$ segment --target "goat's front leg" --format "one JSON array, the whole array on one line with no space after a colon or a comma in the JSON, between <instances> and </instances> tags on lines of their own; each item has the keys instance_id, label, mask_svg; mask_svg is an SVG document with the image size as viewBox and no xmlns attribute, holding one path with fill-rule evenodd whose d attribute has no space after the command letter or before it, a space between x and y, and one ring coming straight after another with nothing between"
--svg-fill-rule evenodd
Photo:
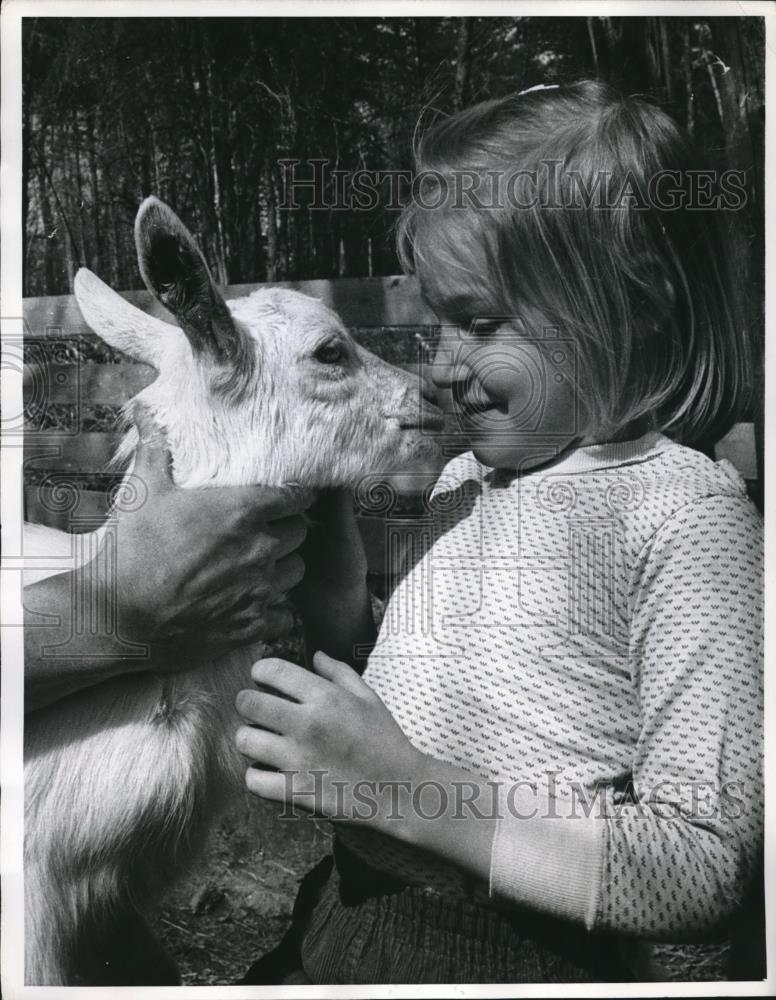
<instances>
[{"instance_id":1,"label":"goat's front leg","mask_svg":"<svg viewBox=\"0 0 776 1000\"><path fill-rule=\"evenodd\" d=\"M176 964L155 936L142 916L132 908L128 907L113 916L99 931L82 939L75 953L73 985L94 986L173 986L181 984Z\"/></svg>"},{"instance_id":2,"label":"goat's front leg","mask_svg":"<svg viewBox=\"0 0 776 1000\"><path fill-rule=\"evenodd\" d=\"M26 965L25 980L27 985L58 986L83 986L176 985L180 982L176 965L157 940L140 914L128 900L115 893L107 893L98 873L85 880L54 880L52 871L45 871L31 858L24 867L27 889L25 932ZM96 905L92 908L84 908L85 899L91 899Z\"/></svg>"}]
</instances>

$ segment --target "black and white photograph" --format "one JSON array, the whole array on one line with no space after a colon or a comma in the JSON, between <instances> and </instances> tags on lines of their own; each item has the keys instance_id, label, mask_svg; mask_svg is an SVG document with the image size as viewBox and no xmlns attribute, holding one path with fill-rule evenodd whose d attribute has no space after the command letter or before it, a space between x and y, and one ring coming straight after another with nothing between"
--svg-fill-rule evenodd
<instances>
[{"instance_id":1,"label":"black and white photograph","mask_svg":"<svg viewBox=\"0 0 776 1000\"><path fill-rule=\"evenodd\" d=\"M2 993L9 998L133 995L274 996L762 996L774 994L773 833L773 692L765 680L768 431L766 234L766 63L772 80L776 9L771 3L99 2L12 0L2 6L2 874Z\"/></svg>"}]
</instances>

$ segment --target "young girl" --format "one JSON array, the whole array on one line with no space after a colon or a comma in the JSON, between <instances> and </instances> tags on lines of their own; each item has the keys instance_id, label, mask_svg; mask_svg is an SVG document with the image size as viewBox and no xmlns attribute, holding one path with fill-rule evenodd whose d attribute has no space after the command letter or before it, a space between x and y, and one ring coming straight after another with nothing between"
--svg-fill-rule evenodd
<instances>
[{"instance_id":1,"label":"young girl","mask_svg":"<svg viewBox=\"0 0 776 1000\"><path fill-rule=\"evenodd\" d=\"M279 957L294 957L301 970L285 982L346 983L560 982L645 978L631 943L703 941L725 932L755 865L761 839L761 522L734 468L692 449L718 440L735 418L747 367L716 227L713 178L701 184L689 141L663 112L641 99L622 98L600 83L586 82L484 103L438 123L419 142L417 195L401 219L401 253L444 326L430 374L469 449L448 463L430 501L429 543L394 592L362 678L352 667L354 646L369 639L364 557L346 514L309 559L327 566L328 586L298 595L315 649L314 675L281 660L260 660L252 674L260 689L240 692L238 747L250 760L247 787L259 796L315 808L335 820L334 854L303 883L291 931L274 959L258 963L246 982L273 982Z\"/></svg>"}]
</instances>

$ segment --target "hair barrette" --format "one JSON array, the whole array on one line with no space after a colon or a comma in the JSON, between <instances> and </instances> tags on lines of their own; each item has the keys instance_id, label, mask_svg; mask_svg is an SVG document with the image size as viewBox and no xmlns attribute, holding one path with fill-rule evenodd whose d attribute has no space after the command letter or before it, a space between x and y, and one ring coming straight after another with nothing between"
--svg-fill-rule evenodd
<instances>
[{"instance_id":1,"label":"hair barrette","mask_svg":"<svg viewBox=\"0 0 776 1000\"><path fill-rule=\"evenodd\" d=\"M548 89L558 89L560 85L556 84L545 84L541 83L543 84L538 84L526 89L519 92L517 96L521 96L525 94L541 90Z\"/></svg>"}]
</instances>

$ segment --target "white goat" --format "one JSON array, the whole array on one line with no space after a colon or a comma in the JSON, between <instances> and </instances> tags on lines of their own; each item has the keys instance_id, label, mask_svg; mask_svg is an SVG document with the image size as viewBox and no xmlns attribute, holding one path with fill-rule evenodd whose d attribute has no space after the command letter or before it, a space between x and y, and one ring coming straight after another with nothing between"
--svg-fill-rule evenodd
<instances>
[{"instance_id":1,"label":"white goat","mask_svg":"<svg viewBox=\"0 0 776 1000\"><path fill-rule=\"evenodd\" d=\"M201 842L231 789L243 787L244 762L233 746L235 693L249 682L249 668L260 652L256 648L237 651L208 666L169 675L128 674L70 696L25 718L25 803L26 981L31 984L160 984L177 982L176 972L144 923L139 911L166 886ZM138 395L170 443L174 479L179 486L298 483L313 487L353 485L364 475L386 468L409 467L432 456L437 446L420 429L420 380L385 363L355 344L336 315L317 300L291 291L270 288L225 304L191 235L168 207L151 197L139 209L135 233L141 272L148 287L179 321L179 328L142 313L85 269L76 275L75 294L86 321L107 343L158 369L158 378ZM71 536L37 526L28 533L25 552L31 556L69 553ZM138 439L133 429L120 447L120 456L130 459Z\"/></svg>"}]
</instances>

